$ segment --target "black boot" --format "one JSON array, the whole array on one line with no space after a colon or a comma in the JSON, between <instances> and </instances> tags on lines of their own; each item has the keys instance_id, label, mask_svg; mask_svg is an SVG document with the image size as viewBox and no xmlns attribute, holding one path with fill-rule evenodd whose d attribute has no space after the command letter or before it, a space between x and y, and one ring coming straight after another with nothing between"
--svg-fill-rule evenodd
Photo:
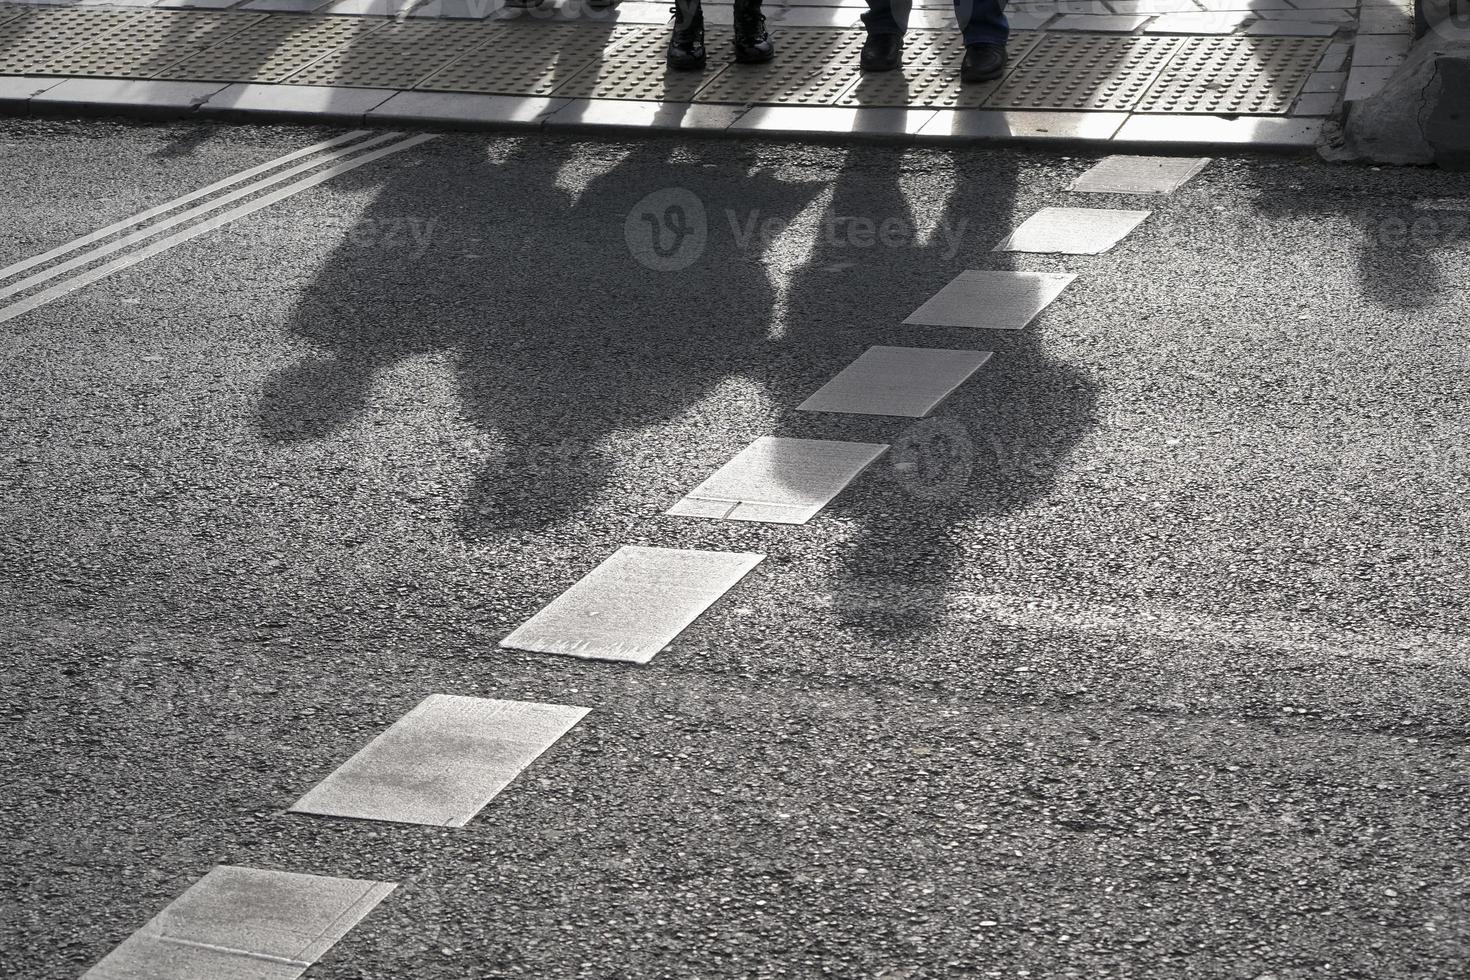
<instances>
[{"instance_id":1,"label":"black boot","mask_svg":"<svg viewBox=\"0 0 1470 980\"><path fill-rule=\"evenodd\" d=\"M1007 53L1005 44L980 43L966 45L966 52L961 69L961 78L963 82L972 83L992 80L999 77L1004 71L1007 61Z\"/></svg>"},{"instance_id":2,"label":"black boot","mask_svg":"<svg viewBox=\"0 0 1470 980\"><path fill-rule=\"evenodd\" d=\"M674 70L702 70L706 63L706 54L702 11L696 9L691 15L687 15L676 6L673 10L675 21L667 52L667 64Z\"/></svg>"},{"instance_id":3,"label":"black boot","mask_svg":"<svg viewBox=\"0 0 1470 980\"><path fill-rule=\"evenodd\" d=\"M737 0L734 12L734 58L737 63L759 63L771 60L775 53L773 44L765 28L765 18L761 12L759 0Z\"/></svg>"},{"instance_id":4,"label":"black boot","mask_svg":"<svg viewBox=\"0 0 1470 980\"><path fill-rule=\"evenodd\" d=\"M860 69L866 72L879 72L895 70L900 66L902 58L903 34L875 34L869 33L860 53Z\"/></svg>"}]
</instances>

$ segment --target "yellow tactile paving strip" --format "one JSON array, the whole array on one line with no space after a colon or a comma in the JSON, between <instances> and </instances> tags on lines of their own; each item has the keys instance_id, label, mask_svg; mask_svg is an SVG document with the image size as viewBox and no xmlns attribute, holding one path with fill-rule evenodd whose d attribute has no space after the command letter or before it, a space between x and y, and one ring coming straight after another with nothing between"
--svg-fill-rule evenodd
<instances>
[{"instance_id":1,"label":"yellow tactile paving strip","mask_svg":"<svg viewBox=\"0 0 1470 980\"><path fill-rule=\"evenodd\" d=\"M1033 110L1285 115L1327 48L1326 39L1285 37L1169 37L1066 33L1017 34L1007 76L987 86L960 86L955 77L963 49L955 32L914 30L909 33L908 62L901 73L863 78L856 66L861 30L830 28L777 28L779 58L764 66L723 63L730 46L724 28L709 32L710 67L702 74L667 73L662 65L665 26L519 21L398 21L382 18L91 8L28 9L12 15L0 7L0 74L37 74L79 77L245 82L744 105L962 107Z\"/></svg>"}]
</instances>

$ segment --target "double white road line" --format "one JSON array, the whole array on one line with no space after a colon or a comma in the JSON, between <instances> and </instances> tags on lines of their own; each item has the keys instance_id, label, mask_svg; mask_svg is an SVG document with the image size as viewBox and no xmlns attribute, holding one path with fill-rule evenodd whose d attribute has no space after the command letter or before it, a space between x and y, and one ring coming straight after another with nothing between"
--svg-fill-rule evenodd
<instances>
[{"instance_id":1,"label":"double white road line","mask_svg":"<svg viewBox=\"0 0 1470 980\"><path fill-rule=\"evenodd\" d=\"M351 170L434 139L432 134L410 136L397 132L372 135L366 131L357 131L303 148L147 210L37 255L0 269L0 301L21 297L0 308L0 323L4 323L57 298L160 253ZM182 229L158 238L172 228Z\"/></svg>"}]
</instances>

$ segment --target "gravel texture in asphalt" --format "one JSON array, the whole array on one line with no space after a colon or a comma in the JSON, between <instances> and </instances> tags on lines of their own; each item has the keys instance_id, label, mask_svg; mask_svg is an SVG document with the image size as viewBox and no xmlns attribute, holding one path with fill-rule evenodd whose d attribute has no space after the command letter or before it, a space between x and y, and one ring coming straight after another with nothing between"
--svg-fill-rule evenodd
<instances>
[{"instance_id":1,"label":"gravel texture in asphalt","mask_svg":"<svg viewBox=\"0 0 1470 980\"><path fill-rule=\"evenodd\" d=\"M1162 199L1068 194L1094 157L1008 149L939 150L651 139L629 143L452 135L356 170L0 326L0 640L5 650L0 975L75 977L218 862L403 883L307 975L318 978L812 977L1383 978L1458 976L1470 945L1466 447L1470 184L1439 172L1340 168L1296 159L1223 158ZM12 121L0 122L0 265L330 135L320 130ZM287 815L288 805L429 692L587 705L592 712L464 828L438 829ZM497 650L497 641L622 544L764 552L767 560L646 668ZM805 527L695 521L662 512L758 435L891 443L891 451ZM996 355L926 421L797 413L794 406L874 344L990 349ZM963 269L1073 271L1079 279L1019 333L900 325L903 319ZM989 250L1043 206L1153 209L1151 217L1106 255L1053 257Z\"/></svg>"}]
</instances>

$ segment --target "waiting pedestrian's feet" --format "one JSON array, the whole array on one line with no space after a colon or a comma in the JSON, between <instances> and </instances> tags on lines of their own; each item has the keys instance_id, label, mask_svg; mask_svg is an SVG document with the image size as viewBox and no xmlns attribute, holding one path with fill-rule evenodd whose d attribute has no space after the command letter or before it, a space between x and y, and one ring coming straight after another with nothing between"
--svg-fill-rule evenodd
<instances>
[{"instance_id":1,"label":"waiting pedestrian's feet","mask_svg":"<svg viewBox=\"0 0 1470 980\"><path fill-rule=\"evenodd\" d=\"M961 68L961 80L966 83L977 83L997 79L1003 72L1007 62L1006 44L978 43L966 45L966 52Z\"/></svg>"},{"instance_id":2,"label":"waiting pedestrian's feet","mask_svg":"<svg viewBox=\"0 0 1470 980\"><path fill-rule=\"evenodd\" d=\"M900 66L902 58L903 34L879 34L869 33L860 53L860 68L866 72L881 72L894 70Z\"/></svg>"},{"instance_id":3,"label":"waiting pedestrian's feet","mask_svg":"<svg viewBox=\"0 0 1470 980\"><path fill-rule=\"evenodd\" d=\"M667 52L667 62L670 68L683 71L701 70L705 66L707 57L706 53L702 12L697 12L685 22L677 7L674 9L675 21Z\"/></svg>"},{"instance_id":4,"label":"waiting pedestrian's feet","mask_svg":"<svg viewBox=\"0 0 1470 980\"><path fill-rule=\"evenodd\" d=\"M737 0L734 12L734 60L740 63L760 63L770 61L774 56L775 50L769 34L765 29L765 18L761 11L759 2L741 2Z\"/></svg>"}]
</instances>

